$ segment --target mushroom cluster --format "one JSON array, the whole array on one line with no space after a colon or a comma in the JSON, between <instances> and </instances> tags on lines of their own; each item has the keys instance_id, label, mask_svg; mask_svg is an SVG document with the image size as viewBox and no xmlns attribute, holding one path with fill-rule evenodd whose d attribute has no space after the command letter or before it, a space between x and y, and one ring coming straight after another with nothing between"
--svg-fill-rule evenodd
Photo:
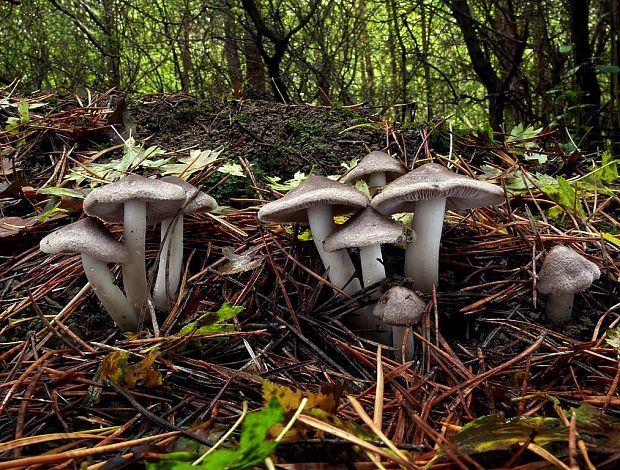
<instances>
[{"instance_id":1,"label":"mushroom cluster","mask_svg":"<svg viewBox=\"0 0 620 470\"><path fill-rule=\"evenodd\" d=\"M153 179L135 175L127 175L119 180L93 190L84 200L84 211L88 217L51 233L40 241L40 250L47 253L80 253L86 275L99 299L122 331L136 331L141 314L149 299L145 260L145 244L146 226L162 223L162 249L155 292L156 306L162 308L166 307L170 298L177 294L182 265L182 218L184 213L212 210L218 205L212 198L180 179ZM125 295L115 284L107 265L110 261L121 265ZM123 223L123 244L114 240L101 221L113 223Z\"/></svg>"},{"instance_id":2,"label":"mushroom cluster","mask_svg":"<svg viewBox=\"0 0 620 470\"><path fill-rule=\"evenodd\" d=\"M354 188L319 176L313 176L280 199L266 204L259 210L258 217L260 221L281 223L308 222L318 251L332 283L349 294L356 294L362 286L366 289L384 280L386 276L380 244L407 243L404 268L404 274L413 280L416 290L429 294L438 283L438 260L444 213L446 209L460 210L500 204L504 201L504 190L493 184L455 173L436 163L427 163L407 173L404 165L384 152L374 151L367 155L343 179L348 184L363 179L371 187L372 201ZM414 212L413 228L406 228L391 217L394 213ZM373 329L385 318L379 314L373 320L372 311L361 313L365 320L357 323ZM392 335L393 346L400 348L402 341L402 325L396 323ZM360 273L356 271L347 250L351 248L359 249ZM334 215L355 213L350 219L338 228L335 224Z\"/></svg>"}]
</instances>

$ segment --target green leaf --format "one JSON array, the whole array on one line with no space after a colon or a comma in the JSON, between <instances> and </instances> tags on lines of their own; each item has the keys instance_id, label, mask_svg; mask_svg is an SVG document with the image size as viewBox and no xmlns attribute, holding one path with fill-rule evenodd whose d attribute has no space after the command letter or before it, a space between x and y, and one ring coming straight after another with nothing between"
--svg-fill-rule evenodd
<instances>
[{"instance_id":1,"label":"green leaf","mask_svg":"<svg viewBox=\"0 0 620 470\"><path fill-rule=\"evenodd\" d=\"M210 454L198 465L194 465L184 462L175 462L165 461L147 464L147 470L244 470L260 464L275 451L278 443L273 440L267 440L268 431L273 426L283 421L285 417L284 412L277 399L273 397L264 409L255 412L249 413L245 419L239 442L239 446L235 449L217 449Z\"/></svg>"},{"instance_id":2,"label":"green leaf","mask_svg":"<svg viewBox=\"0 0 620 470\"><path fill-rule=\"evenodd\" d=\"M241 165L233 162L226 162L217 169L217 172L225 174L228 174L232 176L246 177L246 176Z\"/></svg>"},{"instance_id":3,"label":"green leaf","mask_svg":"<svg viewBox=\"0 0 620 470\"><path fill-rule=\"evenodd\" d=\"M561 45L559 48L559 52L563 54L567 54L571 52L573 49L573 45L571 44L567 44L569 45Z\"/></svg>"},{"instance_id":4,"label":"green leaf","mask_svg":"<svg viewBox=\"0 0 620 470\"><path fill-rule=\"evenodd\" d=\"M615 349L620 353L620 327L615 327L617 328L607 330L606 332L605 339L606 343Z\"/></svg>"},{"instance_id":5,"label":"green leaf","mask_svg":"<svg viewBox=\"0 0 620 470\"><path fill-rule=\"evenodd\" d=\"M606 232L601 232L600 234L604 240L605 240L618 247L620 247L620 238L617 237L610 233Z\"/></svg>"},{"instance_id":6,"label":"green leaf","mask_svg":"<svg viewBox=\"0 0 620 470\"><path fill-rule=\"evenodd\" d=\"M283 192L287 192L293 189L303 182L308 176L304 173L299 171L294 174L293 178L281 183L281 178L276 176L277 177L266 177L268 182L268 186L277 191Z\"/></svg>"},{"instance_id":7,"label":"green leaf","mask_svg":"<svg viewBox=\"0 0 620 470\"><path fill-rule=\"evenodd\" d=\"M50 187L46 188L37 189L37 193L59 197L65 197L77 199L84 199L85 195L82 191L74 189L58 187Z\"/></svg>"},{"instance_id":8,"label":"green leaf","mask_svg":"<svg viewBox=\"0 0 620 470\"><path fill-rule=\"evenodd\" d=\"M557 184L557 188L550 184L543 186L543 192L555 202L564 208L573 210L582 217L585 217L585 212L577 193L568 181L562 177L558 176L555 182Z\"/></svg>"},{"instance_id":9,"label":"green leaf","mask_svg":"<svg viewBox=\"0 0 620 470\"><path fill-rule=\"evenodd\" d=\"M22 101L17 106L18 112L20 116L20 120L22 123L27 122L30 120L30 114L29 112L30 106L28 102Z\"/></svg>"},{"instance_id":10,"label":"green leaf","mask_svg":"<svg viewBox=\"0 0 620 470\"><path fill-rule=\"evenodd\" d=\"M178 175L182 174L186 179L193 174L202 170L215 163L223 151L224 147L219 147L214 150L203 150L203 151L195 149L190 151L190 155L178 159L178 163L169 163L161 166L162 171L162 175Z\"/></svg>"},{"instance_id":11,"label":"green leaf","mask_svg":"<svg viewBox=\"0 0 620 470\"><path fill-rule=\"evenodd\" d=\"M564 441L568 439L568 431L559 419L555 418L531 417L510 419L506 420L500 415L490 415L481 417L467 424L455 435L453 443L466 453L478 453L499 450L506 450L535 436L533 442L539 446L555 441Z\"/></svg>"},{"instance_id":12,"label":"green leaf","mask_svg":"<svg viewBox=\"0 0 620 470\"><path fill-rule=\"evenodd\" d=\"M184 326L176 335L181 336L192 334L197 335L211 333L224 333L234 331L235 328L233 324L225 323L244 310L244 306L233 306L226 302L215 312L208 312L202 315L196 320Z\"/></svg>"},{"instance_id":13,"label":"green leaf","mask_svg":"<svg viewBox=\"0 0 620 470\"><path fill-rule=\"evenodd\" d=\"M602 73L609 74L615 74L619 72L620 72L620 67L610 64L602 64L596 66L596 70Z\"/></svg>"}]
</instances>

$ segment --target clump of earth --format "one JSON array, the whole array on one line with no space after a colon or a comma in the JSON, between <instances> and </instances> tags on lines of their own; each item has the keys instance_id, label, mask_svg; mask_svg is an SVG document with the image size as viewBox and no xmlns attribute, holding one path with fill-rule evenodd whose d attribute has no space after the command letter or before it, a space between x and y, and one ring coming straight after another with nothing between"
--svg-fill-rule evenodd
<instances>
[{"instance_id":1,"label":"clump of earth","mask_svg":"<svg viewBox=\"0 0 620 470\"><path fill-rule=\"evenodd\" d=\"M404 126L396 133L386 131L386 123L377 115L366 110L343 107L322 107L303 105L289 105L266 101L237 101L213 104L188 97L173 97L151 101L143 100L130 104L129 111L136 121L138 137L166 149L180 150L189 148L214 149L224 145L223 157L233 161L243 158L252 164L252 171L260 182L265 176L277 176L284 180L291 178L298 171L320 174L338 174L345 171L341 164L355 158L361 158L372 150L389 149L392 154L411 159L421 143L420 129Z\"/></svg>"}]
</instances>

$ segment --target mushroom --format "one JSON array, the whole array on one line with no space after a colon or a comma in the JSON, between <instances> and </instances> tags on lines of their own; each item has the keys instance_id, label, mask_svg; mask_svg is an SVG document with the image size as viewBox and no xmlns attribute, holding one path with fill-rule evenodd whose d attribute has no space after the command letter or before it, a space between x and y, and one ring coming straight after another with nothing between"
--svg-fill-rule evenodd
<instances>
[{"instance_id":1,"label":"mushroom","mask_svg":"<svg viewBox=\"0 0 620 470\"><path fill-rule=\"evenodd\" d=\"M573 306L574 294L589 288L593 281L600 277L600 270L596 265L570 248L563 245L557 245L550 250L545 259L538 275L537 289L540 293L548 295L546 310L546 317L555 325L561 325L569 321Z\"/></svg>"},{"instance_id":2,"label":"mushroom","mask_svg":"<svg viewBox=\"0 0 620 470\"><path fill-rule=\"evenodd\" d=\"M354 215L346 222L334 230L325 240L324 247L326 252L331 252L348 248L359 248L363 286L367 288L384 280L386 276L382 258L381 245L387 243L412 242L415 238L414 232L398 222L379 213L370 206Z\"/></svg>"},{"instance_id":3,"label":"mushroom","mask_svg":"<svg viewBox=\"0 0 620 470\"><path fill-rule=\"evenodd\" d=\"M124 285L126 296L138 315L142 310L148 297L145 264L145 233L147 224L154 224L175 214L185 202L186 195L184 189L176 185L136 175L128 175L117 181L96 189L87 195L84 201L84 210L88 215L96 217L107 222L124 222L124 243L128 250L129 259L122 267Z\"/></svg>"},{"instance_id":4,"label":"mushroom","mask_svg":"<svg viewBox=\"0 0 620 470\"><path fill-rule=\"evenodd\" d=\"M370 205L379 212L387 215L402 212L414 212L413 229L417 236L416 243L408 246L405 256L405 275L413 279L417 290L428 293L432 291L432 286L438 284L438 272L439 250L445 209L468 209L489 205L500 204L504 199L504 191L498 186L463 175L457 174L438 164L427 163L398 178L384 188L382 192L374 197Z\"/></svg>"},{"instance_id":5,"label":"mushroom","mask_svg":"<svg viewBox=\"0 0 620 470\"><path fill-rule=\"evenodd\" d=\"M295 222L308 222L310 227L315 245L332 283L350 295L359 292L361 287L358 279L354 277L355 269L346 250L340 250L330 253L326 252L323 245L325 238L335 229L334 215L350 213L368 206L369 200L364 194L352 187L331 180L322 176L310 176L305 181L278 200L267 203L258 211L258 219L262 222L286 223Z\"/></svg>"},{"instance_id":6,"label":"mushroom","mask_svg":"<svg viewBox=\"0 0 620 470\"><path fill-rule=\"evenodd\" d=\"M344 178L345 182L353 183L363 178L370 187L382 187L407 172L407 168L397 160L386 153L381 151L372 151L363 158Z\"/></svg>"},{"instance_id":7,"label":"mushroom","mask_svg":"<svg viewBox=\"0 0 620 470\"><path fill-rule=\"evenodd\" d=\"M183 216L199 212L209 212L217 208L217 202L209 195L199 190L195 186L176 176L167 176L159 180L168 183L179 185L186 193L186 202L180 212L163 220L161 224L161 252L158 266L158 270L153 292L153 302L155 307L162 309L166 308L170 297L176 294L180 283L182 267L183 251Z\"/></svg>"},{"instance_id":8,"label":"mushroom","mask_svg":"<svg viewBox=\"0 0 620 470\"><path fill-rule=\"evenodd\" d=\"M413 337L410 333L407 344L404 344L404 339L407 328L419 323L427 305L411 290L405 287L397 286L391 288L382 295L375 307L373 311L374 315L386 323L393 326L393 345L395 349L395 357L397 361L401 361L404 357L407 362L413 358Z\"/></svg>"},{"instance_id":9,"label":"mushroom","mask_svg":"<svg viewBox=\"0 0 620 470\"><path fill-rule=\"evenodd\" d=\"M348 248L359 248L362 280L364 289L383 281L386 277L381 248L381 244L388 243L409 242L414 235L411 229L407 228L402 224L380 214L372 208L368 207L354 215L346 222L335 229L325 240L324 247L327 252L331 252ZM375 339L385 344L391 340L391 329L372 314L372 305L359 309L358 315L355 319L351 319L350 326L355 329L361 329L374 333ZM374 298L379 297L378 292ZM378 332L388 332L383 334Z\"/></svg>"},{"instance_id":10,"label":"mushroom","mask_svg":"<svg viewBox=\"0 0 620 470\"><path fill-rule=\"evenodd\" d=\"M61 228L49 234L40 241L40 250L45 253L52 254L80 254L85 274L94 292L116 324L124 331L136 331L138 324L138 318L132 306L122 292L114 283L114 279L107 265L107 262L124 263L129 259L128 251L125 246L115 240L103 224L98 220L88 217L79 221Z\"/></svg>"}]
</instances>

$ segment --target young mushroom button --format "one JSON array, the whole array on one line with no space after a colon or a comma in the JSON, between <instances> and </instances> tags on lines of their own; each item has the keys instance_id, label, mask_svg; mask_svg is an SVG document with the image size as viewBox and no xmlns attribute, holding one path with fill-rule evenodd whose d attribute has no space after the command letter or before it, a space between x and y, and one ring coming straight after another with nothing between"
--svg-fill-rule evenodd
<instances>
[{"instance_id":1,"label":"young mushroom button","mask_svg":"<svg viewBox=\"0 0 620 470\"><path fill-rule=\"evenodd\" d=\"M136 331L138 323L138 318L131 305L118 287L114 283L114 279L108 268L107 263L112 262L122 264L126 262L129 258L127 249L120 243L115 240L101 222L92 218L85 218L77 222L63 227L49 234L40 241L40 250L45 253L54 254L80 254L85 274L91 285L94 292L116 324L124 331Z\"/></svg>"},{"instance_id":2,"label":"young mushroom button","mask_svg":"<svg viewBox=\"0 0 620 470\"><path fill-rule=\"evenodd\" d=\"M84 199L84 210L88 215L96 217L107 222L122 222L124 226L124 241L129 253L129 260L123 266L123 281L128 300L133 306L137 314L141 312L148 297L145 264L145 235L147 223L154 224L174 215L185 202L186 195L184 190L180 186L136 175L129 175L117 181L94 190Z\"/></svg>"},{"instance_id":3,"label":"young mushroom button","mask_svg":"<svg viewBox=\"0 0 620 470\"><path fill-rule=\"evenodd\" d=\"M405 333L407 328L419 323L427 305L411 290L405 287L399 286L395 286L385 292L379 300L372 313L386 323L393 326L393 343L396 353L396 359L399 361L403 359L407 360L411 360L413 356L413 337L410 333L407 345L403 345ZM402 354L402 349L406 350L404 356Z\"/></svg>"},{"instance_id":4,"label":"young mushroom button","mask_svg":"<svg viewBox=\"0 0 620 470\"><path fill-rule=\"evenodd\" d=\"M169 298L175 296L178 290L181 277L183 253L183 221L184 215L202 212L209 212L217 208L217 202L209 195L199 190L195 186L176 176L166 176L159 181L177 185L185 191L186 201L181 210L172 216L161 221L161 239L162 243L157 275L153 293L153 301L156 308L163 309L168 307Z\"/></svg>"},{"instance_id":5,"label":"young mushroom button","mask_svg":"<svg viewBox=\"0 0 620 470\"><path fill-rule=\"evenodd\" d=\"M403 212L414 212L413 228L417 236L416 242L408 246L405 258L405 275L414 280L416 288L423 292L431 292L433 285L437 286L439 251L445 208L456 210L468 209L499 204L504 201L504 193L501 187L463 175L457 174L438 164L428 162L388 184L371 202L371 206L379 212L386 215Z\"/></svg>"},{"instance_id":6,"label":"young mushroom button","mask_svg":"<svg viewBox=\"0 0 620 470\"><path fill-rule=\"evenodd\" d=\"M384 152L378 151L373 151L368 154L345 176L344 181L348 183L353 183L363 178L370 187L382 187L407 172L407 168L394 158Z\"/></svg>"},{"instance_id":7,"label":"young mushroom button","mask_svg":"<svg viewBox=\"0 0 620 470\"><path fill-rule=\"evenodd\" d=\"M266 204L258 211L258 219L263 222L285 223L298 222L308 222L311 230L315 245L332 283L349 294L356 294L361 288L359 280L354 277L355 270L346 250L341 250L331 253L326 252L323 245L326 237L335 229L334 215L350 213L366 207L369 203L368 197L356 189L321 176L310 176L305 181L281 198Z\"/></svg>"},{"instance_id":8,"label":"young mushroom button","mask_svg":"<svg viewBox=\"0 0 620 470\"><path fill-rule=\"evenodd\" d=\"M573 306L574 294L589 288L593 281L600 277L600 270L596 265L566 246L558 245L550 250L545 259L538 275L537 288L538 292L548 295L546 311L547 318L555 325L561 325L569 321Z\"/></svg>"}]
</instances>

